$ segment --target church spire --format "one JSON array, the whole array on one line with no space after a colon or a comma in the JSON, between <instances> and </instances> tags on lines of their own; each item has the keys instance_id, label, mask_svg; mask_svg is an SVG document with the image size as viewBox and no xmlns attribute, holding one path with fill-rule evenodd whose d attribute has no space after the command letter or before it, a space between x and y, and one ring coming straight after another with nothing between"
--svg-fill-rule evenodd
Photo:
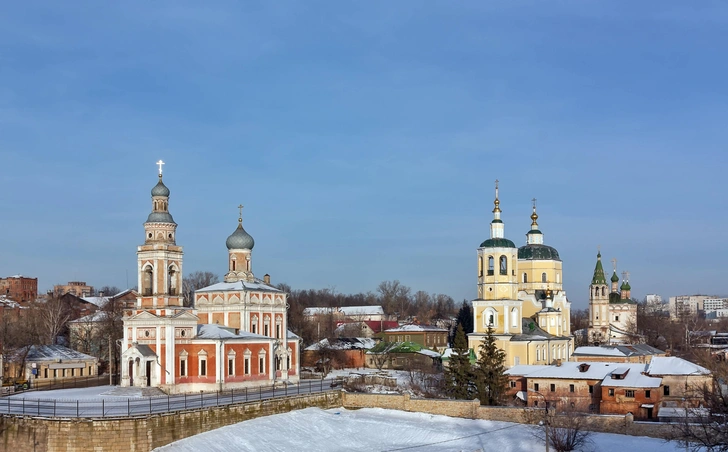
<instances>
[{"instance_id":1,"label":"church spire","mask_svg":"<svg viewBox=\"0 0 728 452\"><path fill-rule=\"evenodd\" d=\"M597 256L597 261L593 275L591 285L606 285L606 279L604 271L601 260L601 254L599 250Z\"/></svg>"},{"instance_id":2,"label":"church spire","mask_svg":"<svg viewBox=\"0 0 728 452\"><path fill-rule=\"evenodd\" d=\"M495 196L493 214L494 214L494 218L491 223L490 227L491 231L490 238L504 238L504 226L500 216L501 213L499 195L499 182L496 178L495 185Z\"/></svg>"},{"instance_id":3,"label":"church spire","mask_svg":"<svg viewBox=\"0 0 728 452\"><path fill-rule=\"evenodd\" d=\"M532 220L531 229L526 233L527 239L527 244L543 244L543 234L539 229L537 221L538 217L536 210L536 197L531 200L533 204L532 209L532 213L530 217Z\"/></svg>"}]
</instances>

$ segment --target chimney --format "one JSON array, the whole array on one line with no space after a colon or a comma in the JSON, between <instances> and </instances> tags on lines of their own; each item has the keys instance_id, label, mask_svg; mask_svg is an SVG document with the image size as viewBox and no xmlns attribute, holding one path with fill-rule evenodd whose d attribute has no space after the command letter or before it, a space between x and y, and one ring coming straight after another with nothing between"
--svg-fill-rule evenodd
<instances>
[{"instance_id":1,"label":"chimney","mask_svg":"<svg viewBox=\"0 0 728 452\"><path fill-rule=\"evenodd\" d=\"M556 359L556 367L560 367L562 363L561 359Z\"/></svg>"},{"instance_id":2,"label":"chimney","mask_svg":"<svg viewBox=\"0 0 728 452\"><path fill-rule=\"evenodd\" d=\"M270 284L270 276L269 274L265 274L264 276L264 280L265 284Z\"/></svg>"}]
</instances>

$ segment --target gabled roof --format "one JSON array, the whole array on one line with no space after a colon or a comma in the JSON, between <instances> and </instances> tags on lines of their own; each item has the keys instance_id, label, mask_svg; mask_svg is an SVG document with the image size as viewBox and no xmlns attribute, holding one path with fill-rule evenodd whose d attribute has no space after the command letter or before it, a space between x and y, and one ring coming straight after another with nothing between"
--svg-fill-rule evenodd
<instances>
[{"instance_id":1,"label":"gabled roof","mask_svg":"<svg viewBox=\"0 0 728 452\"><path fill-rule=\"evenodd\" d=\"M529 378L570 379L578 379L601 380L617 367L614 363L591 363L569 362L564 362L560 365L536 366L520 365L515 367L516 371L507 370L505 374L512 375L520 375ZM589 366L582 366L587 363ZM518 371L519 374L513 373Z\"/></svg>"},{"instance_id":2,"label":"gabled roof","mask_svg":"<svg viewBox=\"0 0 728 452\"><path fill-rule=\"evenodd\" d=\"M328 347L338 350L367 350L372 349L376 344L376 340L369 338L338 338L330 340L325 338L304 349L308 351L316 351Z\"/></svg>"},{"instance_id":3,"label":"gabled roof","mask_svg":"<svg viewBox=\"0 0 728 452\"><path fill-rule=\"evenodd\" d=\"M650 375L660 376L667 375L709 375L710 371L703 367L678 357L653 357L647 369L647 373Z\"/></svg>"},{"instance_id":4,"label":"gabled roof","mask_svg":"<svg viewBox=\"0 0 728 452\"><path fill-rule=\"evenodd\" d=\"M383 331L387 329L394 328L398 327L399 325L397 321L364 321L372 330L375 334Z\"/></svg>"},{"instance_id":5,"label":"gabled roof","mask_svg":"<svg viewBox=\"0 0 728 452\"><path fill-rule=\"evenodd\" d=\"M88 303L90 303L100 308L101 308L108 303L108 302L111 297L105 296L103 297L96 296L92 297L81 297L80 299Z\"/></svg>"},{"instance_id":6,"label":"gabled roof","mask_svg":"<svg viewBox=\"0 0 728 452\"><path fill-rule=\"evenodd\" d=\"M196 290L195 293L202 292L229 291L257 291L268 292L285 293L281 290L268 284L261 280L256 279L252 282L243 281L225 282L221 282Z\"/></svg>"},{"instance_id":7,"label":"gabled roof","mask_svg":"<svg viewBox=\"0 0 728 452\"><path fill-rule=\"evenodd\" d=\"M335 313L340 313L345 316L355 316L378 315L385 315L382 306L374 305L367 305L365 306L354 306L332 307L310 307L303 309L303 316L323 315Z\"/></svg>"},{"instance_id":8,"label":"gabled roof","mask_svg":"<svg viewBox=\"0 0 728 452\"><path fill-rule=\"evenodd\" d=\"M441 358L441 353L427 349L419 344L412 342L379 342L367 353L372 354L389 353L387 354L402 353L416 353L421 354L435 358Z\"/></svg>"},{"instance_id":9,"label":"gabled roof","mask_svg":"<svg viewBox=\"0 0 728 452\"><path fill-rule=\"evenodd\" d=\"M77 351L61 345L31 345L26 357L26 361L43 361L59 359L64 360L98 360L94 357Z\"/></svg>"},{"instance_id":10,"label":"gabled roof","mask_svg":"<svg viewBox=\"0 0 728 452\"><path fill-rule=\"evenodd\" d=\"M202 324L197 326L197 335L194 339L211 339L215 340L236 339L248 339L273 341L274 339L270 337L252 333L240 331L236 334L233 329L214 324Z\"/></svg>"},{"instance_id":11,"label":"gabled roof","mask_svg":"<svg viewBox=\"0 0 728 452\"><path fill-rule=\"evenodd\" d=\"M435 326L427 325L420 325L411 324L407 325L404 325L389 329L385 330L384 333L412 332L439 332L446 333L449 331L447 329L441 328Z\"/></svg>"},{"instance_id":12,"label":"gabled roof","mask_svg":"<svg viewBox=\"0 0 728 452\"><path fill-rule=\"evenodd\" d=\"M287 340L301 340L302 338L294 333L290 330L287 330Z\"/></svg>"},{"instance_id":13,"label":"gabled roof","mask_svg":"<svg viewBox=\"0 0 728 452\"><path fill-rule=\"evenodd\" d=\"M605 356L624 357L639 356L664 355L665 352L654 347L652 347L646 344L635 344L631 345L627 344L621 345L580 346L575 349L573 353L574 356Z\"/></svg>"}]
</instances>

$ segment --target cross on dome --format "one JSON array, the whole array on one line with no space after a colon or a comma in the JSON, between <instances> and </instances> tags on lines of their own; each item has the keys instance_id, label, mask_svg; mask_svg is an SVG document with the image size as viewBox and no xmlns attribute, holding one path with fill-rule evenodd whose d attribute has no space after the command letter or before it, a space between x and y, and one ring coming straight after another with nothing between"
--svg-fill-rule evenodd
<instances>
[{"instance_id":1,"label":"cross on dome","mask_svg":"<svg viewBox=\"0 0 728 452\"><path fill-rule=\"evenodd\" d=\"M159 166L159 174L161 177L162 173L162 165L166 164L160 159L156 164Z\"/></svg>"},{"instance_id":2,"label":"cross on dome","mask_svg":"<svg viewBox=\"0 0 728 452\"><path fill-rule=\"evenodd\" d=\"M239 222L242 222L242 210L244 206L241 204L238 206L239 210Z\"/></svg>"}]
</instances>

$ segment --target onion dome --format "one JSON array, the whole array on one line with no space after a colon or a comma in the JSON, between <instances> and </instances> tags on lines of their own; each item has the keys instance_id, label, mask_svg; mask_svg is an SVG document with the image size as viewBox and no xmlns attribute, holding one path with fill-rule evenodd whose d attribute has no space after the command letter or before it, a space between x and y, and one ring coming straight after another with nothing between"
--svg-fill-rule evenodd
<instances>
[{"instance_id":1,"label":"onion dome","mask_svg":"<svg viewBox=\"0 0 728 452\"><path fill-rule=\"evenodd\" d=\"M629 285L628 281L625 280L622 284L620 288L620 290L624 291L628 291L631 290L631 286Z\"/></svg>"},{"instance_id":2,"label":"onion dome","mask_svg":"<svg viewBox=\"0 0 728 452\"><path fill-rule=\"evenodd\" d=\"M244 229L242 225L242 218L239 218L238 226L234 232L228 237L226 241L226 245L229 250L234 249L247 249L252 250L254 246L254 240L252 236L247 233Z\"/></svg>"},{"instance_id":3,"label":"onion dome","mask_svg":"<svg viewBox=\"0 0 728 452\"><path fill-rule=\"evenodd\" d=\"M162 180L162 176L160 173L158 183L155 185L151 191L151 195L154 197L169 197L170 193L170 191L164 184Z\"/></svg>"},{"instance_id":4,"label":"onion dome","mask_svg":"<svg viewBox=\"0 0 728 452\"><path fill-rule=\"evenodd\" d=\"M615 283L619 282L619 278L616 273L616 270L611 277L611 282L614 283Z\"/></svg>"}]
</instances>

